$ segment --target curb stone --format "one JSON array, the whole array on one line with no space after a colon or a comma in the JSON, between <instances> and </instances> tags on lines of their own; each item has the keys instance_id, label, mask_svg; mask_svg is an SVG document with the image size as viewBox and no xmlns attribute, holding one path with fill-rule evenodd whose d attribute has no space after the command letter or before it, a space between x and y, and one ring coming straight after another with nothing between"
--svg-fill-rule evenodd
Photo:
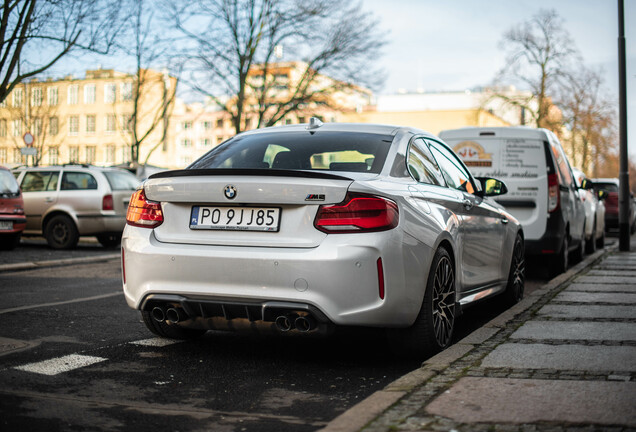
<instances>
[{"instance_id":1,"label":"curb stone","mask_svg":"<svg viewBox=\"0 0 636 432\"><path fill-rule=\"evenodd\" d=\"M327 424L320 432L356 432L366 427L372 430L391 430L391 424L382 423L381 415L390 408L401 404L397 417L404 419L420 410L427 400L431 399L466 373L462 372L506 340L526 320L515 322L516 318L539 304L537 310L557 295L569 280L580 274L584 270L618 248L616 244L590 255L564 273L551 280L538 290L449 348L426 360L421 367L401 377L357 404ZM419 424L416 428L420 430L430 425L432 431L443 425L433 426L435 419L432 415L429 424ZM458 376L453 378L445 377L441 373L452 369ZM418 392L415 402L408 400ZM432 386L422 386L427 382ZM392 398L386 393L394 393ZM450 425L445 430L453 429Z\"/></svg>"}]
</instances>

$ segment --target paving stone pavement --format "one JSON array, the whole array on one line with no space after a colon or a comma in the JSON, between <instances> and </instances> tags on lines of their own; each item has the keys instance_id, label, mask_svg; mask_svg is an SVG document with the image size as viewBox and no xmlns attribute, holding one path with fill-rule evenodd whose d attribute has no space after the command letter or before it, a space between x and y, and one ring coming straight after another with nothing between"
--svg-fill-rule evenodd
<instances>
[{"instance_id":1,"label":"paving stone pavement","mask_svg":"<svg viewBox=\"0 0 636 432\"><path fill-rule=\"evenodd\" d=\"M588 432L597 431L636 432L636 238L632 238L631 252L619 252L615 248L596 252L463 340L424 363L421 368L401 378L332 421L322 432L342 432L357 431L374 432L401 431Z\"/></svg>"}]
</instances>

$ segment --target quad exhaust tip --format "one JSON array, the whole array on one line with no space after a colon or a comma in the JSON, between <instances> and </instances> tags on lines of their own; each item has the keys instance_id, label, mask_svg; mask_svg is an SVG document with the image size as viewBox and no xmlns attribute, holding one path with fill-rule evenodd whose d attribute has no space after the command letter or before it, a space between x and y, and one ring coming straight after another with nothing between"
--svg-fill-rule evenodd
<instances>
[{"instance_id":1,"label":"quad exhaust tip","mask_svg":"<svg viewBox=\"0 0 636 432\"><path fill-rule=\"evenodd\" d=\"M276 318L275 323L278 330L282 332L287 332L293 329L295 329L301 332L308 332L316 328L316 321L310 316L299 316L296 314L290 314L286 315L281 315Z\"/></svg>"},{"instance_id":2,"label":"quad exhaust tip","mask_svg":"<svg viewBox=\"0 0 636 432\"><path fill-rule=\"evenodd\" d=\"M152 309L151 312L152 317L158 322L162 322L169 321L175 323L189 319L188 316L182 308L176 307L171 307L167 309L157 306Z\"/></svg>"}]
</instances>

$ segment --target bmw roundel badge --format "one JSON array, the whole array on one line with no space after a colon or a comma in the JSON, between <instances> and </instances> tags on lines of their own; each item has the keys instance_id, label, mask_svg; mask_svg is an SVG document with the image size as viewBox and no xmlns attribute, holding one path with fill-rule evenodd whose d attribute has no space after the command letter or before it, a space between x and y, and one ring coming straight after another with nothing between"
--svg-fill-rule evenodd
<instances>
[{"instance_id":1,"label":"bmw roundel badge","mask_svg":"<svg viewBox=\"0 0 636 432\"><path fill-rule=\"evenodd\" d=\"M232 185L226 185L224 189L224 193L227 199L234 199L237 195L237 189Z\"/></svg>"}]
</instances>

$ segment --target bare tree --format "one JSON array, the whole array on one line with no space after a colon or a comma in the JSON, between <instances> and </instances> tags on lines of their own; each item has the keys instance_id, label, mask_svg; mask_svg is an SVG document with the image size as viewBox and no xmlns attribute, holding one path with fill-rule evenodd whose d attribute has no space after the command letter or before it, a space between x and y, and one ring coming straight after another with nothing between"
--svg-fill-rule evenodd
<instances>
[{"instance_id":1,"label":"bare tree","mask_svg":"<svg viewBox=\"0 0 636 432\"><path fill-rule=\"evenodd\" d=\"M569 132L569 136L565 138L565 146L571 162L586 172L593 173L594 177L605 162L606 156L612 153L617 147L616 114L615 104L607 96L600 73L588 69L580 65L575 71L569 74L568 79L563 81L559 103L563 113L564 124Z\"/></svg>"},{"instance_id":2,"label":"bare tree","mask_svg":"<svg viewBox=\"0 0 636 432\"><path fill-rule=\"evenodd\" d=\"M337 93L358 91L357 85L377 86L382 80L382 75L374 66L385 42L373 17L362 10L360 4L352 4L345 0L195 0L174 3L172 15L177 27L187 42L183 58L187 66L185 80L189 86L208 97L230 115L237 133L246 128L247 116L255 116L257 127L273 125L289 114L301 111L309 105L339 107L339 102L332 96ZM297 73L293 77L279 73L283 58L302 61L294 64Z\"/></svg>"},{"instance_id":3,"label":"bare tree","mask_svg":"<svg viewBox=\"0 0 636 432\"><path fill-rule=\"evenodd\" d=\"M30 132L34 139L32 147L37 151L33 159L33 165L38 166L47 154L61 145L63 140L63 134L59 133L63 128L59 121L65 121L58 116L57 105L44 104L44 87L25 82L20 85L21 95L31 95L31 97L22 96L21 105L7 105L3 110L8 116L6 120L13 122L12 133L8 141L13 145L14 151L20 151L24 146L23 136L26 131Z\"/></svg>"},{"instance_id":4,"label":"bare tree","mask_svg":"<svg viewBox=\"0 0 636 432\"><path fill-rule=\"evenodd\" d=\"M544 127L559 132L560 122L555 111L553 97L564 78L571 62L579 58L573 42L563 25L563 21L554 10L541 10L529 20L508 30L504 35L502 46L507 52L506 64L496 77L498 82L518 83L521 87L529 89L532 94L529 98L511 98L499 92L494 95L503 100L509 105L523 108L537 127Z\"/></svg>"},{"instance_id":5,"label":"bare tree","mask_svg":"<svg viewBox=\"0 0 636 432\"><path fill-rule=\"evenodd\" d=\"M119 19L123 9L119 7L120 0L5 0L1 10L0 23L0 103L4 100L18 84L47 70L66 55L75 50L88 50L100 53L107 53L125 20Z\"/></svg>"},{"instance_id":6,"label":"bare tree","mask_svg":"<svg viewBox=\"0 0 636 432\"><path fill-rule=\"evenodd\" d=\"M131 0L130 4L132 12L129 26L119 48L134 60L135 69L134 84L130 98L132 102L132 110L127 121L122 122L122 135L129 138L131 162L136 168L140 161L140 147L147 142L152 146L146 153L142 164L146 164L154 151L165 142L169 125L169 115L174 105L177 87L177 79L170 76L165 66L170 62L169 56L171 39L166 36L165 23L162 23L152 2L145 0ZM150 69L158 66L161 71Z\"/></svg>"}]
</instances>

